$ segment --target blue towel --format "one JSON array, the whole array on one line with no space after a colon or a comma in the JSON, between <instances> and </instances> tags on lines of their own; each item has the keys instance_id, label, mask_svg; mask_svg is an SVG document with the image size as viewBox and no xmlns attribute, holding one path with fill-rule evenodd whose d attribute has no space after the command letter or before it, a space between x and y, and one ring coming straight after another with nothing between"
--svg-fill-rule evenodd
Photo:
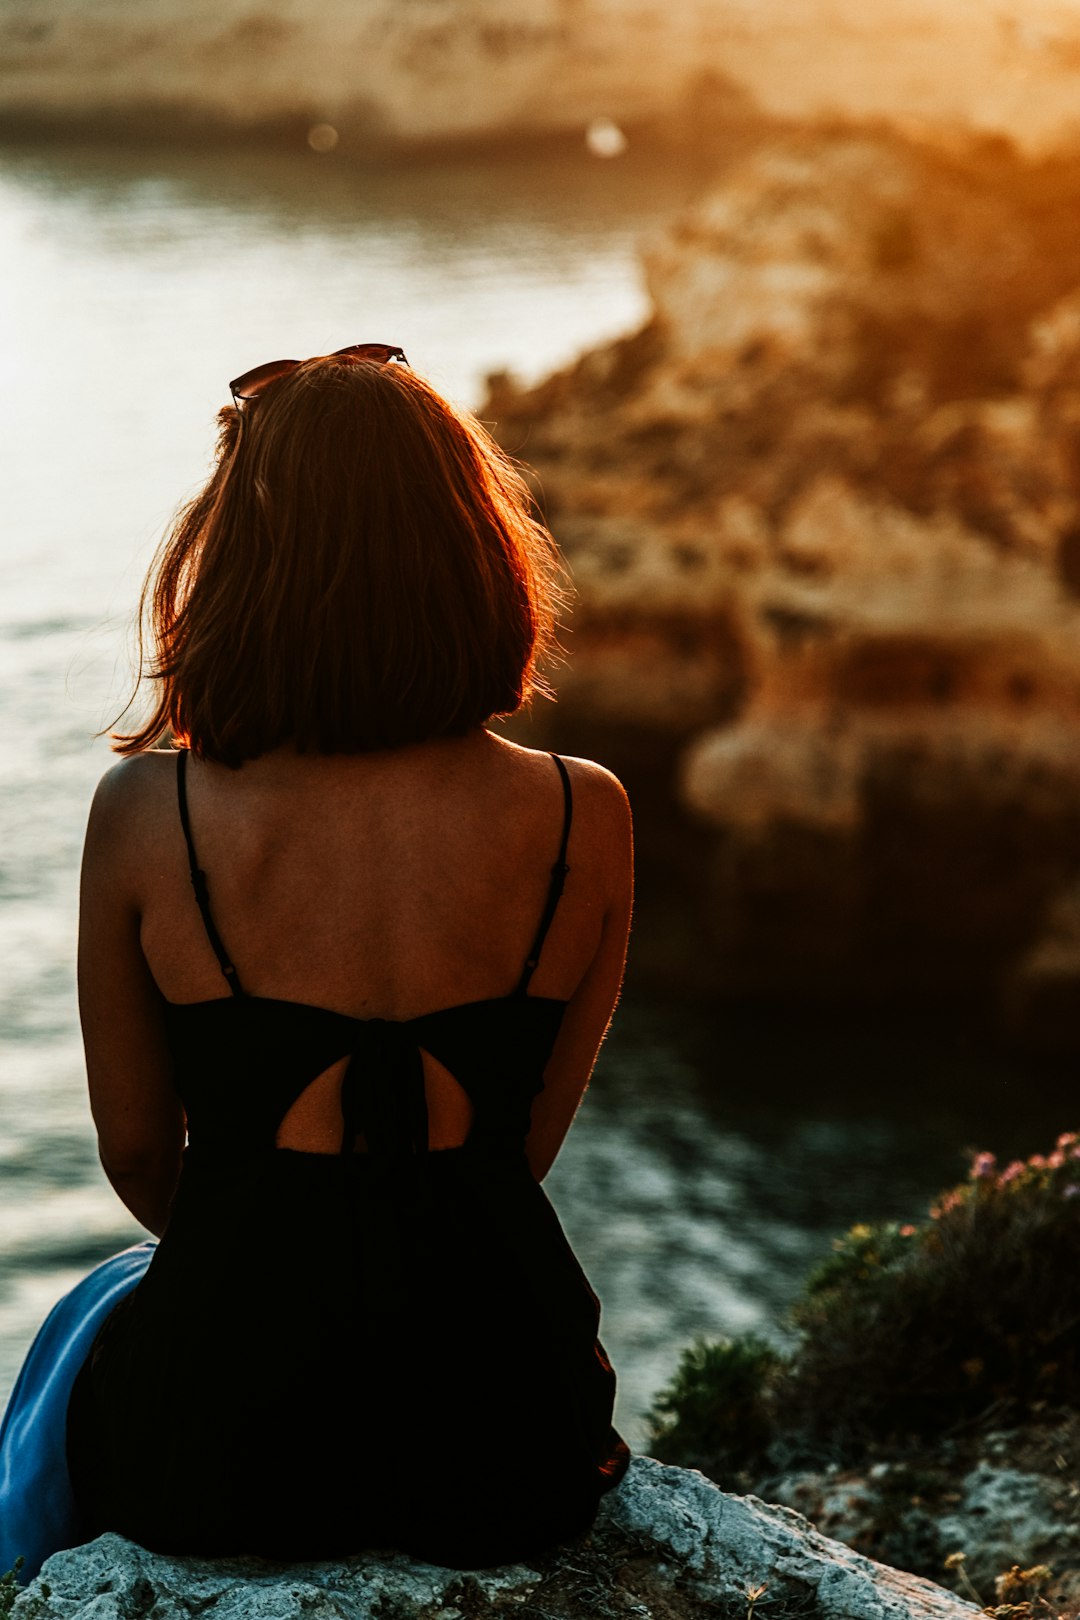
<instances>
[{"instance_id":1,"label":"blue towel","mask_svg":"<svg viewBox=\"0 0 1080 1620\"><path fill-rule=\"evenodd\" d=\"M147 1240L104 1261L57 1303L34 1339L12 1392L0 1428L0 1574L12 1567L20 1554L24 1560L18 1579L25 1584L34 1578L47 1556L85 1540L68 1474L66 1458L67 1409L74 1382L106 1317L116 1304L134 1288L144 1274L156 1248L156 1240Z\"/></svg>"}]
</instances>

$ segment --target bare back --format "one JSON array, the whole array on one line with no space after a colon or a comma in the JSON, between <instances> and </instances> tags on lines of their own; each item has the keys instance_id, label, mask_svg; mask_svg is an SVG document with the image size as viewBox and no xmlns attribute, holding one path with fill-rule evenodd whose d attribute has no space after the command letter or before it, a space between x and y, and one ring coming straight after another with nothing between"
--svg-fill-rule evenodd
<instances>
[{"instance_id":1,"label":"bare back","mask_svg":"<svg viewBox=\"0 0 1080 1620\"><path fill-rule=\"evenodd\" d=\"M311 1002L355 1015L406 1019L440 1006L509 993L516 982L542 909L563 823L563 791L551 757L514 748L484 734L376 755L319 757L274 754L235 771L191 761L187 792L199 857L212 893L214 918L248 993ZM158 756L166 799L145 851L147 871L154 870L142 907L141 942L155 980L168 1001L205 1000L228 992L192 901L173 781L175 756ZM535 981L535 992L569 999L596 950L606 898L603 854L588 816L587 792L579 790L573 849L575 881L563 896Z\"/></svg>"},{"instance_id":2,"label":"bare back","mask_svg":"<svg viewBox=\"0 0 1080 1620\"><path fill-rule=\"evenodd\" d=\"M378 754L322 757L280 751L233 770L192 760L187 774L191 823L217 929L249 995L323 1007L359 1019L409 1020L438 1009L507 996L517 984L544 905L563 826L563 791L553 759L480 732ZM137 925L138 950L155 989L170 1004L215 1000L230 995L195 903L177 809L174 754L140 755L109 774L88 837L80 972L92 1099L104 1142L130 1085L114 1074L124 1061L108 1015L109 931L97 916L105 895ZM531 983L531 993L570 1004L530 1133L530 1157L542 1175L571 1120L617 994L629 917L629 832L620 788L600 767L571 760L574 812L567 880ZM335 1073L330 1070L283 1124L282 1145L332 1152L341 1132ZM469 1105L456 1080L427 1054L425 1061L431 1147L453 1146L469 1131Z\"/></svg>"}]
</instances>

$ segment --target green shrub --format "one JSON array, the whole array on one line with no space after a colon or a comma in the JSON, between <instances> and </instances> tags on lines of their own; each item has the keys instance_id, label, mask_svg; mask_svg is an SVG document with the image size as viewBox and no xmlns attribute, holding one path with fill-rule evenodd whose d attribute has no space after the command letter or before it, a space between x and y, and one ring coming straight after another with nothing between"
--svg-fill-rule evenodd
<instances>
[{"instance_id":1,"label":"green shrub","mask_svg":"<svg viewBox=\"0 0 1080 1620\"><path fill-rule=\"evenodd\" d=\"M810 1278L792 1314L798 1337L792 1354L767 1362L757 1339L694 1347L652 1409L653 1437L669 1461L708 1456L726 1476L763 1458L773 1437L839 1459L855 1460L872 1442L936 1436L957 1426L1021 1416L1039 1403L1080 1409L1080 1136L1061 1136L1053 1152L999 1167L991 1154L974 1155L967 1182L943 1194L924 1223L855 1225Z\"/></svg>"},{"instance_id":2,"label":"green shrub","mask_svg":"<svg viewBox=\"0 0 1080 1620\"><path fill-rule=\"evenodd\" d=\"M782 1363L778 1352L763 1340L749 1334L734 1340L710 1343L700 1340L683 1353L672 1383L658 1395L648 1417L653 1455L658 1459L700 1469L728 1489L741 1484L740 1472L763 1452L773 1437L773 1419L769 1399L773 1381Z\"/></svg>"},{"instance_id":3,"label":"green shrub","mask_svg":"<svg viewBox=\"0 0 1080 1620\"><path fill-rule=\"evenodd\" d=\"M24 1562L23 1557L18 1557L13 1568L0 1576L0 1620L10 1614L19 1591L17 1576Z\"/></svg>"}]
</instances>

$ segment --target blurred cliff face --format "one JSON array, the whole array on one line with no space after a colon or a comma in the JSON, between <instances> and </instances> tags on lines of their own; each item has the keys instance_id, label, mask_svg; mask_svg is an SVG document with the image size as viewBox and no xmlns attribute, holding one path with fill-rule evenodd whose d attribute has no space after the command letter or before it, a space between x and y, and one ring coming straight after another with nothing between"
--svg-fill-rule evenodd
<instances>
[{"instance_id":1,"label":"blurred cliff face","mask_svg":"<svg viewBox=\"0 0 1080 1620\"><path fill-rule=\"evenodd\" d=\"M429 142L578 131L605 114L623 124L676 126L695 137L739 104L779 117L866 116L1004 132L1028 144L1045 145L1074 130L1080 43L1080 17L1070 0L876 0L595 0L412 0L230 0L197 8L178 0L94 0L10 0L0 21L0 100L4 121L135 124L164 134L214 125L323 130L355 148L375 139Z\"/></svg>"},{"instance_id":2,"label":"blurred cliff face","mask_svg":"<svg viewBox=\"0 0 1080 1620\"><path fill-rule=\"evenodd\" d=\"M693 947L719 989L840 995L947 994L996 986L1016 1026L1034 1039L1075 1040L1080 1025L1080 545L1080 241L1073 227L1080 196L1080 158L1024 162L1003 145L947 151L884 134L806 131L769 140L738 165L646 258L656 317L646 329L525 394L496 378L488 407L505 445L528 454L581 592L561 694L562 725L634 772L644 735L670 771L672 796L706 836L696 847L700 909Z\"/></svg>"}]
</instances>

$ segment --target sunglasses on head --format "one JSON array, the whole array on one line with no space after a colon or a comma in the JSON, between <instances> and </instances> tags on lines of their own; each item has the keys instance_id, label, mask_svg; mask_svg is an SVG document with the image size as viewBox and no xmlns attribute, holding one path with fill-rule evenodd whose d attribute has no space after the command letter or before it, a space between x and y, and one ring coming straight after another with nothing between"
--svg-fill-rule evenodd
<instances>
[{"instance_id":1,"label":"sunglasses on head","mask_svg":"<svg viewBox=\"0 0 1080 1620\"><path fill-rule=\"evenodd\" d=\"M250 370L230 382L229 387L235 405L239 408L242 402L255 400L273 383L305 363L294 358L265 363ZM405 353L400 347L385 344L370 343L352 345L333 352L328 358L339 358L381 364L393 361L408 365Z\"/></svg>"}]
</instances>

